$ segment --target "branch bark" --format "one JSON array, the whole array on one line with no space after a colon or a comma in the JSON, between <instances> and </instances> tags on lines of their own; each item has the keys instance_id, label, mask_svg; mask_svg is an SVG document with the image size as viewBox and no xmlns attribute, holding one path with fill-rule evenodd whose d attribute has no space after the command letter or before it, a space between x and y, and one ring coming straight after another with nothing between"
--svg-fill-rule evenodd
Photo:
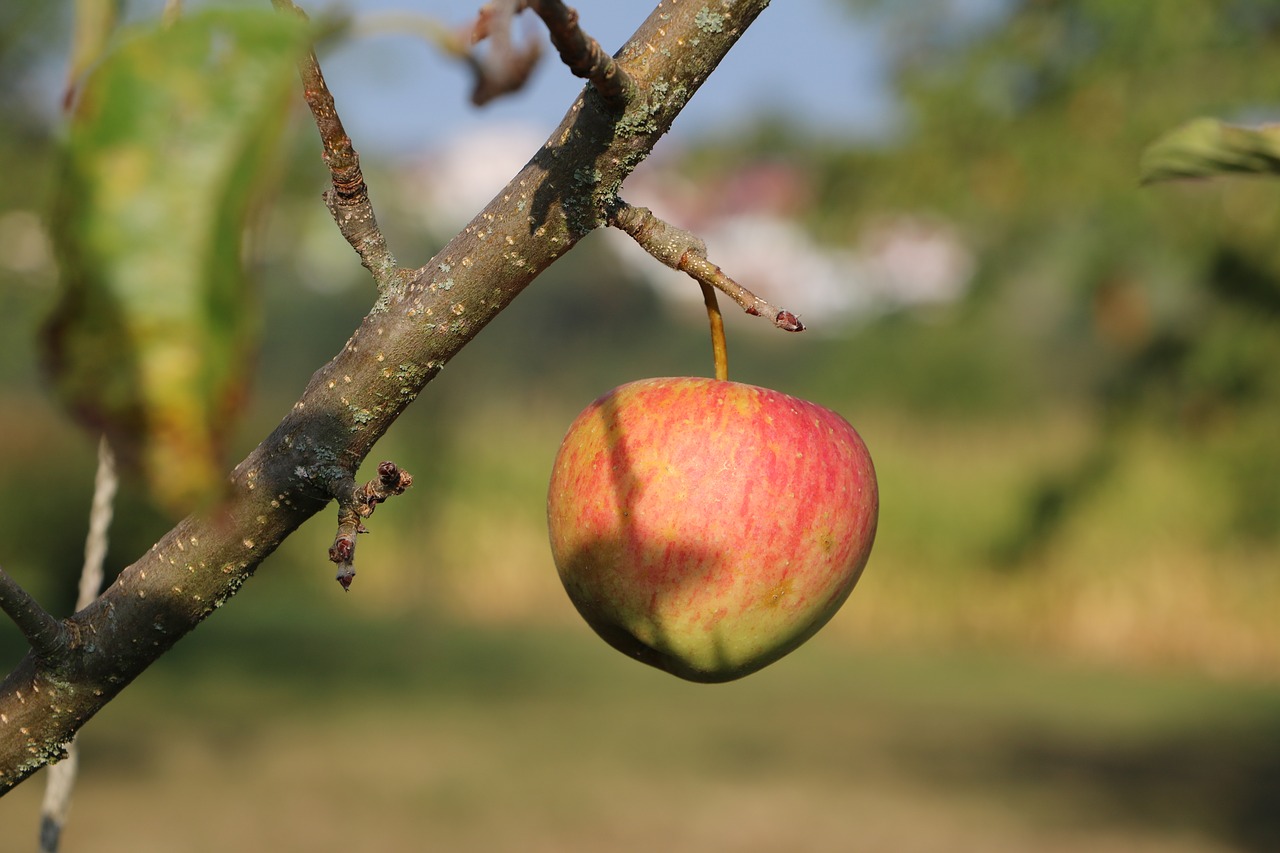
<instances>
[{"instance_id":1,"label":"branch bark","mask_svg":"<svg viewBox=\"0 0 1280 853\"><path fill-rule=\"evenodd\" d=\"M589 232L606 224L624 178L642 161L768 0L663 0L614 59L634 83L622 110L610 108L593 86L585 89L551 136L507 186L430 263L383 288L380 298L339 354L315 373L302 395L273 432L232 471L224 498L213 513L185 518L130 567L93 603L62 623L70 640L57 655L28 654L0 685L0 795L58 757L75 732L161 654L233 596L281 542L350 483L373 445L446 363L537 276Z\"/></svg>"}]
</instances>

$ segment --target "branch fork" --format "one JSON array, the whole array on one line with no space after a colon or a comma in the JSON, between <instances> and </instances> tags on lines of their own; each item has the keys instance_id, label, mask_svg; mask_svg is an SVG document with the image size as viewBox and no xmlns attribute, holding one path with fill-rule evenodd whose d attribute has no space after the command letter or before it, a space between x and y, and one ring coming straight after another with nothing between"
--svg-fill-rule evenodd
<instances>
[{"instance_id":1,"label":"branch fork","mask_svg":"<svg viewBox=\"0 0 1280 853\"><path fill-rule=\"evenodd\" d=\"M494 47L490 63L483 63L471 51L463 54L477 76L473 100L478 104L523 86L539 56L536 46L517 49L510 36L511 18L529 7L546 23L552 43L573 74L588 80L611 110L621 111L629 101L636 85L599 44L579 27L577 12L558 0L495 0L483 7L471 31L472 44L489 38ZM399 267L378 224L359 163L359 157L343 125L313 48L297 63L306 102L311 111L323 145L323 159L331 173L332 186L323 197L339 229L384 293L409 279L411 271ZM358 535L368 532L362 521L371 515L378 504L407 490L413 478L390 461L380 464L377 478L357 488L350 479L337 490L338 528L328 558L339 567L336 579L347 592L355 576L354 560ZM271 0L277 10L306 18L306 13L291 0Z\"/></svg>"}]
</instances>

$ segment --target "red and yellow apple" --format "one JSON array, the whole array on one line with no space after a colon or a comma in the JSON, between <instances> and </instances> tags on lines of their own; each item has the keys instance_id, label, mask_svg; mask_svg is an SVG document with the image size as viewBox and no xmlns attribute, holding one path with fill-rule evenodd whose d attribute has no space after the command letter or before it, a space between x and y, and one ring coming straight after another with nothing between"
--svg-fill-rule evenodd
<instances>
[{"instance_id":1,"label":"red and yellow apple","mask_svg":"<svg viewBox=\"0 0 1280 853\"><path fill-rule=\"evenodd\" d=\"M547 501L552 554L568 596L585 620L605 641L629 656L683 678L703 682L728 681L756 671L794 650L825 624L848 597L868 560L878 520L878 491L872 460L861 438L843 417L821 406L768 389L717 379L683 377L642 380L618 387L589 405L571 425L555 460Z\"/></svg>"}]
</instances>

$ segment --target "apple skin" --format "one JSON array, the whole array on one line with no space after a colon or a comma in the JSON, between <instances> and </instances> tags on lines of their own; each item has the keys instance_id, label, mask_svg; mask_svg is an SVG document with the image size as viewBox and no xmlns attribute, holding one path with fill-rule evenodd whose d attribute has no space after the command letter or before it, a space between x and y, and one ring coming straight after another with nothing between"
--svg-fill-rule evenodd
<instances>
[{"instance_id":1,"label":"apple skin","mask_svg":"<svg viewBox=\"0 0 1280 853\"><path fill-rule=\"evenodd\" d=\"M878 520L878 490L872 460L861 438L843 417L823 407L775 391L735 382L695 377L645 379L618 387L590 404L571 425L554 462L548 497L548 521L553 557L570 600L598 635L621 652L679 677L698 682L729 681L754 672L794 650L822 627L848 598L869 557Z\"/></svg>"}]
</instances>

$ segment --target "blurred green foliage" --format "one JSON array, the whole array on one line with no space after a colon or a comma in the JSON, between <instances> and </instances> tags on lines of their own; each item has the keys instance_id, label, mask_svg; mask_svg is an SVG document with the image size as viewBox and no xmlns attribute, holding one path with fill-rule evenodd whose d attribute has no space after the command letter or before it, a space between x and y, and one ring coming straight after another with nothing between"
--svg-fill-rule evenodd
<instances>
[{"instance_id":1,"label":"blurred green foliage","mask_svg":"<svg viewBox=\"0 0 1280 853\"><path fill-rule=\"evenodd\" d=\"M1280 689L1275 684L1227 683L1199 676L1109 671L1011 655L858 653L820 636L803 652L746 680L706 689L633 664L571 629L457 625L445 619L359 617L346 600L319 601L280 575L226 609L216 629L193 633L92 721L81 741L81 772L65 844L111 853L139 848L193 851L417 850L514 851L894 850L909 853L963 849L1013 853L1030 850L1269 853L1280 841L1274 780L1280 765ZM0 821L11 839L34 838L42 786L38 777L0 800ZM127 818L140 802L149 806L145 827Z\"/></svg>"},{"instance_id":2,"label":"blurred green foliage","mask_svg":"<svg viewBox=\"0 0 1280 853\"><path fill-rule=\"evenodd\" d=\"M1042 383L1035 399L1073 400L1096 411L1097 437L1070 469L1048 479L1032 498L1026 526L1008 553L1016 557L1043 543L1062 517L1088 497L1126 451L1126 436L1145 426L1182 437L1182 453L1207 460L1225 480L1208 494L1231 505L1221 536L1277 542L1280 532L1280 300L1280 184L1256 179L1138 188L1140 155L1157 138L1201 114L1245 122L1280 116L1275 80L1280 76L1280 7L1264 0L1136 0L1124 3L1017 0L977 23L957 28L946 4L856 3L857 9L896 35L895 84L903 99L900 133L878 150L824 145L815 168L819 199L812 213L813 226L839 241L885 210L933 211L961 224L980 253L979 285L961 322L987 330L988 347L1012 361L1034 360Z\"/></svg>"}]
</instances>

